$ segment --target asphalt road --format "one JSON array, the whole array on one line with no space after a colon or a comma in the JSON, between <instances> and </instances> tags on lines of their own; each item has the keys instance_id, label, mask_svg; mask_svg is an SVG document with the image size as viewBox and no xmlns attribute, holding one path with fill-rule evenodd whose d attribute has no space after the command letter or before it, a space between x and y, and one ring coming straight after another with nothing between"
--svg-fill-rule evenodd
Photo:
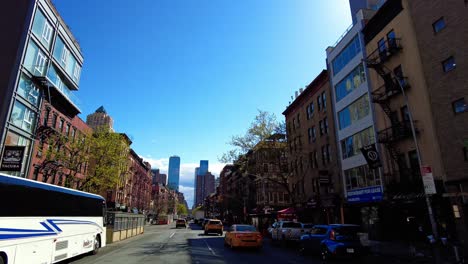
<instances>
[{"instance_id":1,"label":"asphalt road","mask_svg":"<svg viewBox=\"0 0 468 264\"><path fill-rule=\"evenodd\" d=\"M63 263L84 264L103 264L107 263L118 264L173 263L181 264L185 263L200 264L225 264L252 263L256 264L267 263L282 263L286 264L303 263L322 263L320 259L316 256L303 256L293 247L282 247L278 245L273 245L270 240L265 239L263 250L259 250L232 249L224 247L223 241L224 237L213 235L204 236L200 227L192 224L190 229L174 229L175 224L171 225L155 226L145 226L145 234L112 244L102 249L97 255L91 256L84 256L73 259ZM369 258L356 263L396 263L393 261L389 262L384 260ZM349 263L344 260L337 263Z\"/></svg>"}]
</instances>

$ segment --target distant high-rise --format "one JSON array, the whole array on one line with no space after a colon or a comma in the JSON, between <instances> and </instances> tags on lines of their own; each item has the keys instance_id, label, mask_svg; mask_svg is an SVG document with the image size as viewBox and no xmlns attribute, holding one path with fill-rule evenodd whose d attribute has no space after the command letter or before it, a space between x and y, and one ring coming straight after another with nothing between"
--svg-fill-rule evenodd
<instances>
[{"instance_id":1,"label":"distant high-rise","mask_svg":"<svg viewBox=\"0 0 468 264\"><path fill-rule=\"evenodd\" d=\"M88 115L87 118L86 122L91 128L96 129L100 127L104 127L110 129L108 130L113 131L113 119L107 113L103 106L100 106L95 112L95 113Z\"/></svg>"},{"instance_id":2,"label":"distant high-rise","mask_svg":"<svg viewBox=\"0 0 468 264\"><path fill-rule=\"evenodd\" d=\"M177 190L178 192L179 188L180 166L180 157L176 156L172 156L169 158L168 181L168 186L170 189Z\"/></svg>"},{"instance_id":3,"label":"distant high-rise","mask_svg":"<svg viewBox=\"0 0 468 264\"><path fill-rule=\"evenodd\" d=\"M200 160L200 165L199 170L197 174L198 175L205 175L208 171L208 167L209 161L207 160Z\"/></svg>"},{"instance_id":4,"label":"distant high-rise","mask_svg":"<svg viewBox=\"0 0 468 264\"><path fill-rule=\"evenodd\" d=\"M208 172L204 175L197 175L196 178L196 184L195 188L196 192L194 204L195 204L195 206L202 204L203 204L205 198L211 194L215 192L215 180L214 175L213 175L209 172Z\"/></svg>"},{"instance_id":5,"label":"distant high-rise","mask_svg":"<svg viewBox=\"0 0 468 264\"><path fill-rule=\"evenodd\" d=\"M153 178L152 179L152 183L155 184L162 183L160 184L167 185L167 175L165 174L161 174L159 169L152 169Z\"/></svg>"}]
</instances>

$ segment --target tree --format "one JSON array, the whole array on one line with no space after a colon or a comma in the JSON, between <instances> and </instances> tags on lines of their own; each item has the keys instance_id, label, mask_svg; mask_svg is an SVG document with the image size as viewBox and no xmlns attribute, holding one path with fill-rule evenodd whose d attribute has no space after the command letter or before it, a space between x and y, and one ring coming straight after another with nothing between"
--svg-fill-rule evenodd
<instances>
[{"instance_id":1,"label":"tree","mask_svg":"<svg viewBox=\"0 0 468 264\"><path fill-rule=\"evenodd\" d=\"M276 115L272 113L266 111L258 110L258 114L252 122L244 135L236 135L231 138L230 145L234 147L233 149L228 151L221 156L221 158L218 158L220 162L227 163L231 163L238 159L241 155L245 154L260 142L264 140L269 137L277 131L281 131L282 127L281 123L277 122Z\"/></svg>"},{"instance_id":2,"label":"tree","mask_svg":"<svg viewBox=\"0 0 468 264\"><path fill-rule=\"evenodd\" d=\"M90 145L89 154L90 164L86 178L84 179L79 187L80 190L97 193L101 193L107 190L116 188L119 182L121 174L126 174L128 169L127 158L128 160L129 146L123 135L114 132L110 132L106 129L97 129L90 138Z\"/></svg>"},{"instance_id":3,"label":"tree","mask_svg":"<svg viewBox=\"0 0 468 264\"><path fill-rule=\"evenodd\" d=\"M176 209L177 207L177 214L180 215L186 215L188 214L188 210L185 205L186 204L180 203L178 203Z\"/></svg>"},{"instance_id":4,"label":"tree","mask_svg":"<svg viewBox=\"0 0 468 264\"><path fill-rule=\"evenodd\" d=\"M58 184L70 188L78 186L85 176L86 168L89 161L90 137L88 131L85 131L85 134L78 134L72 137L57 133L49 133L47 143L48 147L46 152L44 161L40 165L39 170L44 176L47 182L51 176L55 178L51 182L56 183L56 178L59 177ZM42 137L46 134L41 134L41 142L45 141L46 137Z\"/></svg>"}]
</instances>

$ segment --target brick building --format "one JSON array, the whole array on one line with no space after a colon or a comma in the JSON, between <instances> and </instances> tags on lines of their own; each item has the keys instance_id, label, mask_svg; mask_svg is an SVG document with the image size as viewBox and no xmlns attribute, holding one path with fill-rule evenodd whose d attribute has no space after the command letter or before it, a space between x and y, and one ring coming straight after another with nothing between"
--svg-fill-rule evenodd
<instances>
[{"instance_id":1,"label":"brick building","mask_svg":"<svg viewBox=\"0 0 468 264\"><path fill-rule=\"evenodd\" d=\"M288 154L290 177L291 195L290 199L294 206L303 210L301 217L303 221L327 223L340 221L342 192L342 184L337 156L337 152L334 116L330 99L330 84L327 71L323 70L304 90L300 92L294 100L283 113L286 119L288 146Z\"/></svg>"}]
</instances>

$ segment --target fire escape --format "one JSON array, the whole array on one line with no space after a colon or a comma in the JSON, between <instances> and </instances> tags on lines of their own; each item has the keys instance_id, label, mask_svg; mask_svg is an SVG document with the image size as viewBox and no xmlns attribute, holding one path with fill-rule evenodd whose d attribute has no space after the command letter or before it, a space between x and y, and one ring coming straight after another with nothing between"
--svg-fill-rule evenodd
<instances>
[{"instance_id":1,"label":"fire escape","mask_svg":"<svg viewBox=\"0 0 468 264\"><path fill-rule=\"evenodd\" d=\"M396 111L391 108L391 102L397 95L401 93L401 87L405 90L411 88L406 77L404 77L400 67L393 71L384 65L392 58L402 50L399 38L390 37L385 41L379 42L378 48L366 58L367 67L375 70L379 76L383 79L384 84L377 89L373 91L371 95L373 103L379 104L383 111L390 120L390 126L377 132L377 142L383 144L392 158L398 166L402 178L407 178L403 176L410 172L406 165L400 159L400 152L396 145L401 141L412 137L411 125L409 119L403 117L400 122Z\"/></svg>"}]
</instances>

